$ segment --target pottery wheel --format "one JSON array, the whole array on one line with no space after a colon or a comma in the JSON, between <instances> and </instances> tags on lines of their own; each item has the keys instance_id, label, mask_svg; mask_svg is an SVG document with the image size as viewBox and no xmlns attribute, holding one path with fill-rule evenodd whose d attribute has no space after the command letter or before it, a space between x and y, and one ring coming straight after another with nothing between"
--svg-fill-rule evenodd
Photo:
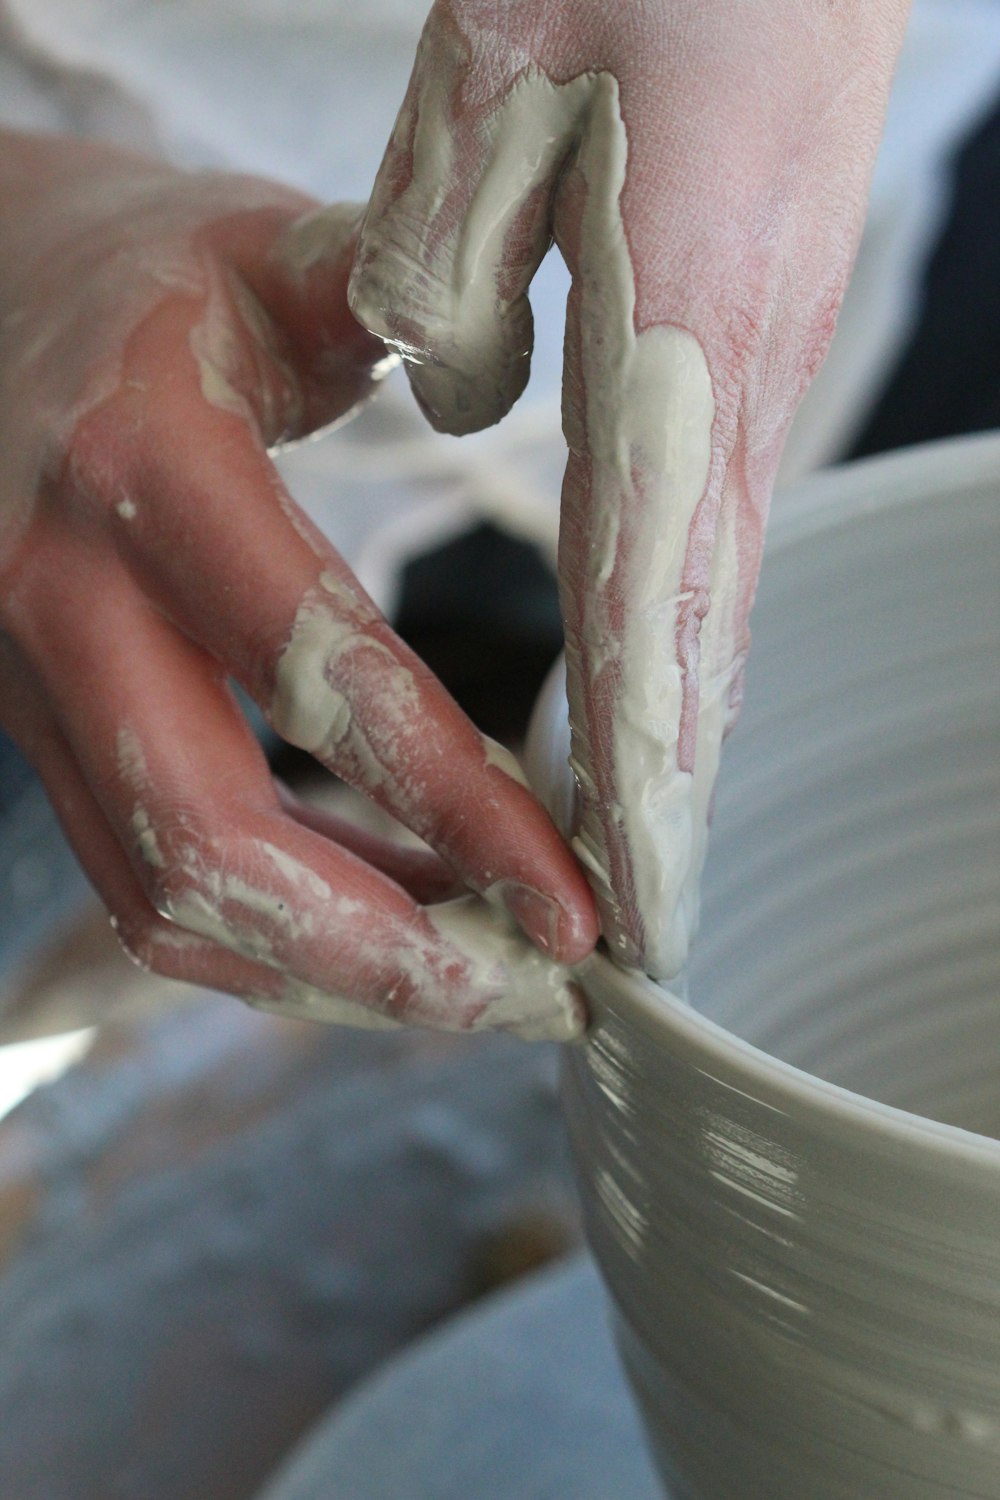
<instances>
[{"instance_id":1,"label":"pottery wheel","mask_svg":"<svg viewBox=\"0 0 1000 1500\"><path fill-rule=\"evenodd\" d=\"M631 1500L666 1500L646 1452L643 1435L613 1346L605 1295L589 1257L580 1256L484 1303L418 1343L345 1402L303 1442L258 1500L330 1500L330 1496L350 1496L352 1500L547 1500L604 1500L625 1495Z\"/></svg>"}]
</instances>

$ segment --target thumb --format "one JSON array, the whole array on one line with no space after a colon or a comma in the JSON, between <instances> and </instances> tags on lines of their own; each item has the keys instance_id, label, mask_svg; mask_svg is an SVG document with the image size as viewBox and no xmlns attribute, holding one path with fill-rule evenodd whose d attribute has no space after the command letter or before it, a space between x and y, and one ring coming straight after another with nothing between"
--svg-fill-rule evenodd
<instances>
[{"instance_id":1,"label":"thumb","mask_svg":"<svg viewBox=\"0 0 1000 1500\"><path fill-rule=\"evenodd\" d=\"M287 436L298 438L342 418L368 397L394 362L381 342L359 325L348 307L347 288L363 211L360 205L345 202L321 206L304 201L305 211L283 216L269 241L250 246L252 253L234 256L244 279L274 331L269 342L279 348L295 382L299 398L296 419ZM238 309L253 332L257 321L244 299Z\"/></svg>"},{"instance_id":2,"label":"thumb","mask_svg":"<svg viewBox=\"0 0 1000 1500\"><path fill-rule=\"evenodd\" d=\"M551 205L560 168L572 148L586 92L572 84L558 86L530 71L492 91L485 102L472 95L472 60L464 40L431 19L421 41L410 85L378 175L362 231L348 294L358 321L397 350L406 364L415 396L434 427L458 436L499 422L523 391L529 371L533 323L526 290L550 243Z\"/></svg>"}]
</instances>

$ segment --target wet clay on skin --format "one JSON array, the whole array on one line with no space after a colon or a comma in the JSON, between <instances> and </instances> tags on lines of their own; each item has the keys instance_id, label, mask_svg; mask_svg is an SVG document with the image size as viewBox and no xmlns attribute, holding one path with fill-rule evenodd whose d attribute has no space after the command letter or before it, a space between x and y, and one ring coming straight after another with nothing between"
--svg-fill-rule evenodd
<instances>
[{"instance_id":1,"label":"wet clay on skin","mask_svg":"<svg viewBox=\"0 0 1000 1500\"><path fill-rule=\"evenodd\" d=\"M92 533L97 593L114 602L102 613L105 691L81 706L75 750L97 796L91 807L77 783L71 794L91 819L80 852L94 855L123 941L143 964L222 950L249 962L221 981L268 1004L310 994L310 1014L346 1018L370 1004L388 1019L462 1030L485 1025L565 1039L583 1031L584 1011L563 967L535 948L498 906L547 900L521 880L516 858L485 873L482 886L498 899L462 909L423 909L391 875L386 878L286 811L243 727L231 731L189 645L193 639L263 699L272 670L274 724L403 816L433 813L437 786L422 785L420 766L406 759L428 703L428 676L404 649L323 538L311 531L269 467L262 449L307 426L311 383L370 343L350 321L343 349L318 317L316 341L295 365L278 327L288 282L300 288L321 263L343 270L356 216L348 207L305 213L301 196L254 180L187 175L124 155L17 140L9 146L54 175L33 200L36 256L20 223L2 247L13 263L4 284L1 435L7 410L20 416L0 494L5 549L30 556L55 532L63 548L56 561L82 592L76 559ZM176 497L145 470L152 449L172 481L197 491L199 443L219 462L204 496L209 510L231 463L236 497L249 482L279 561L272 575L222 505L203 532L173 517ZM217 570L221 597L259 572L262 609L232 622L232 634L251 626L232 663L230 637L201 640L200 610L212 614L213 554L231 539L245 572ZM517 783L517 803L529 804L513 762L465 724L451 731L484 774L478 809ZM152 325L170 328L149 381L136 379L135 347ZM223 422L161 431L155 420L179 392L179 413L220 413ZM276 276L274 321L238 269L245 254L266 288ZM114 660L129 653L152 664L142 691L114 672ZM44 659L33 595L22 583L26 647ZM296 554L296 586L280 601L284 537L308 544ZM165 650L163 635L177 618L189 641ZM355 385L379 377L378 346L372 346L373 365ZM252 653L263 641L263 694ZM173 607L185 587L192 616ZM117 838L121 863L106 852Z\"/></svg>"},{"instance_id":2,"label":"wet clay on skin","mask_svg":"<svg viewBox=\"0 0 1000 1500\"><path fill-rule=\"evenodd\" d=\"M738 563L734 539L723 526L716 542L710 590L685 588L690 528L708 481L714 406L711 378L699 341L684 328L662 326L634 332L635 283L619 202L625 178L627 143L616 80L609 73L588 73L558 86L535 69L523 74L481 128L486 166L469 209L433 259L421 234L440 203L424 202L428 184L449 182L453 172L447 93L432 69L397 125L396 138L412 142L414 183L386 222L376 191L374 225L363 230L352 300L361 320L390 340L413 371L414 385L437 424L453 432L472 430L500 417L526 379L531 317L520 282L502 299L510 232L518 211L569 158L583 183L583 206L576 245L566 247L581 305L578 362L584 393L582 413L563 407L569 449L590 463L590 549L567 650L573 765L580 792L575 846L592 877L610 943L620 959L669 976L680 971L697 919L697 887L704 856L708 809L736 668L700 682L690 634L700 635L705 660L731 662ZM391 331L385 309L416 307L435 330L462 329L445 366ZM614 702L610 775L599 776L592 752L595 723ZM548 223L538 212L538 260L548 243ZM625 847L628 861L613 868L608 851ZM531 143L532 177L525 181L526 141Z\"/></svg>"}]
</instances>

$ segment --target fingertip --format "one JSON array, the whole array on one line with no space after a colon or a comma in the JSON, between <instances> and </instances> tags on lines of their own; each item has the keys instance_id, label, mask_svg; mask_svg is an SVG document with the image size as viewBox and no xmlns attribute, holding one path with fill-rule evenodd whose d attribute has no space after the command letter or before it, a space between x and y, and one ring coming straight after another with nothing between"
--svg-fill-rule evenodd
<instances>
[{"instance_id":1,"label":"fingertip","mask_svg":"<svg viewBox=\"0 0 1000 1500\"><path fill-rule=\"evenodd\" d=\"M526 884L514 881L503 881L488 894L497 896L524 933L543 953L554 957L560 945L560 931L563 919L562 909L554 899Z\"/></svg>"},{"instance_id":2,"label":"fingertip","mask_svg":"<svg viewBox=\"0 0 1000 1500\"><path fill-rule=\"evenodd\" d=\"M483 360L483 374L472 374L444 364L417 363L411 359L406 362L408 376L417 404L432 427L438 432L459 437L483 430L500 422L524 391L530 372L530 347L504 361L501 370L491 370L492 360Z\"/></svg>"},{"instance_id":3,"label":"fingertip","mask_svg":"<svg viewBox=\"0 0 1000 1500\"><path fill-rule=\"evenodd\" d=\"M579 962L591 952L599 936L596 909L588 890L574 899L563 902L523 882L504 881L490 893L499 899L529 940L543 953L561 963L568 964Z\"/></svg>"},{"instance_id":4,"label":"fingertip","mask_svg":"<svg viewBox=\"0 0 1000 1500\"><path fill-rule=\"evenodd\" d=\"M529 381L534 319L526 292L505 303L494 293L477 297L465 295L444 306L428 295L427 282L448 281L448 258L444 255L432 274L397 242L397 229L391 213L376 221L366 220L347 287L347 302L357 323L398 355L404 364L418 406L434 430L453 436L464 436L498 424L520 397Z\"/></svg>"},{"instance_id":5,"label":"fingertip","mask_svg":"<svg viewBox=\"0 0 1000 1500\"><path fill-rule=\"evenodd\" d=\"M494 853L489 865L502 868L514 848L519 852L515 870L485 887L479 887L492 903L504 906L530 941L545 954L564 964L578 963L592 951L601 932L596 902L581 866L530 785L520 762L506 747L484 736L486 764L504 794L502 825L505 830L505 848ZM532 856L529 867L522 856L530 848Z\"/></svg>"},{"instance_id":6,"label":"fingertip","mask_svg":"<svg viewBox=\"0 0 1000 1500\"><path fill-rule=\"evenodd\" d=\"M575 902L563 904L560 908L560 918L555 956L561 962L569 965L580 963L593 951L600 936L600 927L596 904L588 886L585 897Z\"/></svg>"}]
</instances>

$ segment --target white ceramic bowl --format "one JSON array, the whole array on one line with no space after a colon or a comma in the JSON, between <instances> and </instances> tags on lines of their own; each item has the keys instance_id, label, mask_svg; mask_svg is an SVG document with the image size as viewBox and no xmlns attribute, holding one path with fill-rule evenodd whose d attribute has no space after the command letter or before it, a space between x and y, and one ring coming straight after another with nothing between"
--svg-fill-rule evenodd
<instances>
[{"instance_id":1,"label":"white ceramic bowl","mask_svg":"<svg viewBox=\"0 0 1000 1500\"><path fill-rule=\"evenodd\" d=\"M1000 442L994 437L937 445L831 473L785 496L776 509L757 608L746 708L726 754L704 887L702 929L690 975L690 1005L597 959L587 980L597 1026L569 1058L565 1094L592 1244L615 1303L619 1342L671 1500L934 1500L947 1496L1000 1497L1000 871ZM540 739L564 798L558 718L550 696Z\"/></svg>"}]
</instances>

